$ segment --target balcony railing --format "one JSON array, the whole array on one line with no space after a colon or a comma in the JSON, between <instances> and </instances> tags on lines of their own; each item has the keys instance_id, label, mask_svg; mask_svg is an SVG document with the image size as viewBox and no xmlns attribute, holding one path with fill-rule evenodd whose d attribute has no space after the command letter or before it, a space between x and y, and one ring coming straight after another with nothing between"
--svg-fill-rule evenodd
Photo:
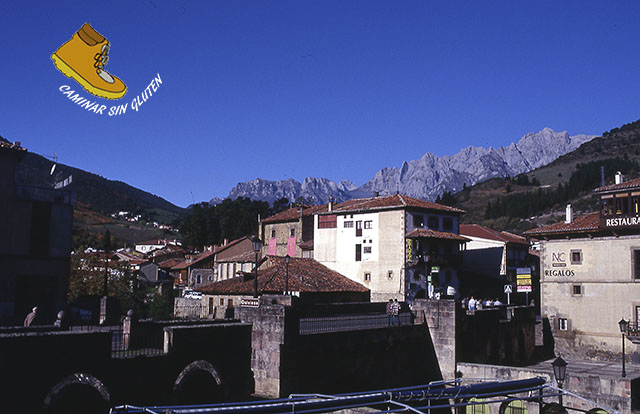
<instances>
[{"instance_id":1,"label":"balcony railing","mask_svg":"<svg viewBox=\"0 0 640 414\"><path fill-rule=\"evenodd\" d=\"M72 192L65 190L57 190L50 188L33 186L23 185L16 185L16 194L18 198L24 200L46 202L60 204L71 205L73 202Z\"/></svg>"}]
</instances>

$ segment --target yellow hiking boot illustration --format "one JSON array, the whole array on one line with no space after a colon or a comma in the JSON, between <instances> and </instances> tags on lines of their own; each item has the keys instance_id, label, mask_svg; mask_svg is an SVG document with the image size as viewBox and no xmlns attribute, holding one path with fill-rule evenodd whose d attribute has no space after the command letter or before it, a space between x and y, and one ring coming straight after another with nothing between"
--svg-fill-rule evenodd
<instances>
[{"instance_id":1,"label":"yellow hiking boot illustration","mask_svg":"<svg viewBox=\"0 0 640 414\"><path fill-rule=\"evenodd\" d=\"M97 96L109 99L120 99L126 94L127 87L121 80L104 70L104 66L108 63L109 42L86 22L73 36L70 40L53 53L51 57L57 69L67 76L74 79L89 92Z\"/></svg>"}]
</instances>

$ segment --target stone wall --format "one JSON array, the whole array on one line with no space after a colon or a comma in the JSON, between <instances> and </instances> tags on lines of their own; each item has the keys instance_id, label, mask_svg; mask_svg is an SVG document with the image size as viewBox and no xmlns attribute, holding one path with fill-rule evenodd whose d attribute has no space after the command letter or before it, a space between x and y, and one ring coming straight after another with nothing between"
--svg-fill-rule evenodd
<instances>
[{"instance_id":1,"label":"stone wall","mask_svg":"<svg viewBox=\"0 0 640 414\"><path fill-rule=\"evenodd\" d=\"M602 375L594 375L593 373L567 372L564 388L573 393L583 396L607 407L625 413L631 413L632 395L632 380L628 378L614 377L609 377ZM458 363L458 369L464 378L472 378L476 379L485 378L507 380L524 379L539 376L545 378L549 384L555 384L551 367L547 370L542 370L525 367L512 367L466 363ZM593 409L593 405L565 394L564 399L564 405L585 410ZM552 399L557 401L556 396Z\"/></svg>"},{"instance_id":2,"label":"stone wall","mask_svg":"<svg viewBox=\"0 0 640 414\"><path fill-rule=\"evenodd\" d=\"M444 300L416 299L413 304L413 310L416 314L416 323L421 323L426 320L433 343L442 375L443 379L450 379L455 378L456 370L456 312L454 300Z\"/></svg>"}]
</instances>

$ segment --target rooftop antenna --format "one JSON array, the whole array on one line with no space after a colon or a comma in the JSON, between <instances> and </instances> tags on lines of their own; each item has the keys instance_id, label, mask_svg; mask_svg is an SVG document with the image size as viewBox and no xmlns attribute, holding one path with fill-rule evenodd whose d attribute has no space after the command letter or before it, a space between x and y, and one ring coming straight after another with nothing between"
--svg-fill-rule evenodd
<instances>
[{"instance_id":1,"label":"rooftop antenna","mask_svg":"<svg viewBox=\"0 0 640 414\"><path fill-rule=\"evenodd\" d=\"M50 171L50 175L54 175L53 174L57 165L58 157L56 152L54 152L53 155L43 155L46 157L54 161Z\"/></svg>"},{"instance_id":2,"label":"rooftop antenna","mask_svg":"<svg viewBox=\"0 0 640 414\"><path fill-rule=\"evenodd\" d=\"M192 204L195 204L195 200L194 195L192 191L190 191L190 193L192 197Z\"/></svg>"}]
</instances>

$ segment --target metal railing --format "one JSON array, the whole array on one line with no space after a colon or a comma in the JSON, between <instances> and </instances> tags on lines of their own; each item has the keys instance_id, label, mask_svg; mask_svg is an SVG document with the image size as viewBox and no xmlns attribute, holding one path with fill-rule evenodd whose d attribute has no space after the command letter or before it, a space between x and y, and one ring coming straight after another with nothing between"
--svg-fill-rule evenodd
<instances>
[{"instance_id":1,"label":"metal railing","mask_svg":"<svg viewBox=\"0 0 640 414\"><path fill-rule=\"evenodd\" d=\"M303 335L325 333L349 331L386 328L403 325L412 325L414 318L412 312L402 312L394 319L386 314L341 315L325 317L304 317L300 318L300 326L299 333Z\"/></svg>"},{"instance_id":2,"label":"metal railing","mask_svg":"<svg viewBox=\"0 0 640 414\"><path fill-rule=\"evenodd\" d=\"M84 325L74 326L69 328L70 331L83 332L111 332L111 354L112 358L126 358L140 356L155 356L164 354L164 338L162 334L144 329L134 330L134 334L125 333L122 325L110 325L104 326Z\"/></svg>"}]
</instances>

